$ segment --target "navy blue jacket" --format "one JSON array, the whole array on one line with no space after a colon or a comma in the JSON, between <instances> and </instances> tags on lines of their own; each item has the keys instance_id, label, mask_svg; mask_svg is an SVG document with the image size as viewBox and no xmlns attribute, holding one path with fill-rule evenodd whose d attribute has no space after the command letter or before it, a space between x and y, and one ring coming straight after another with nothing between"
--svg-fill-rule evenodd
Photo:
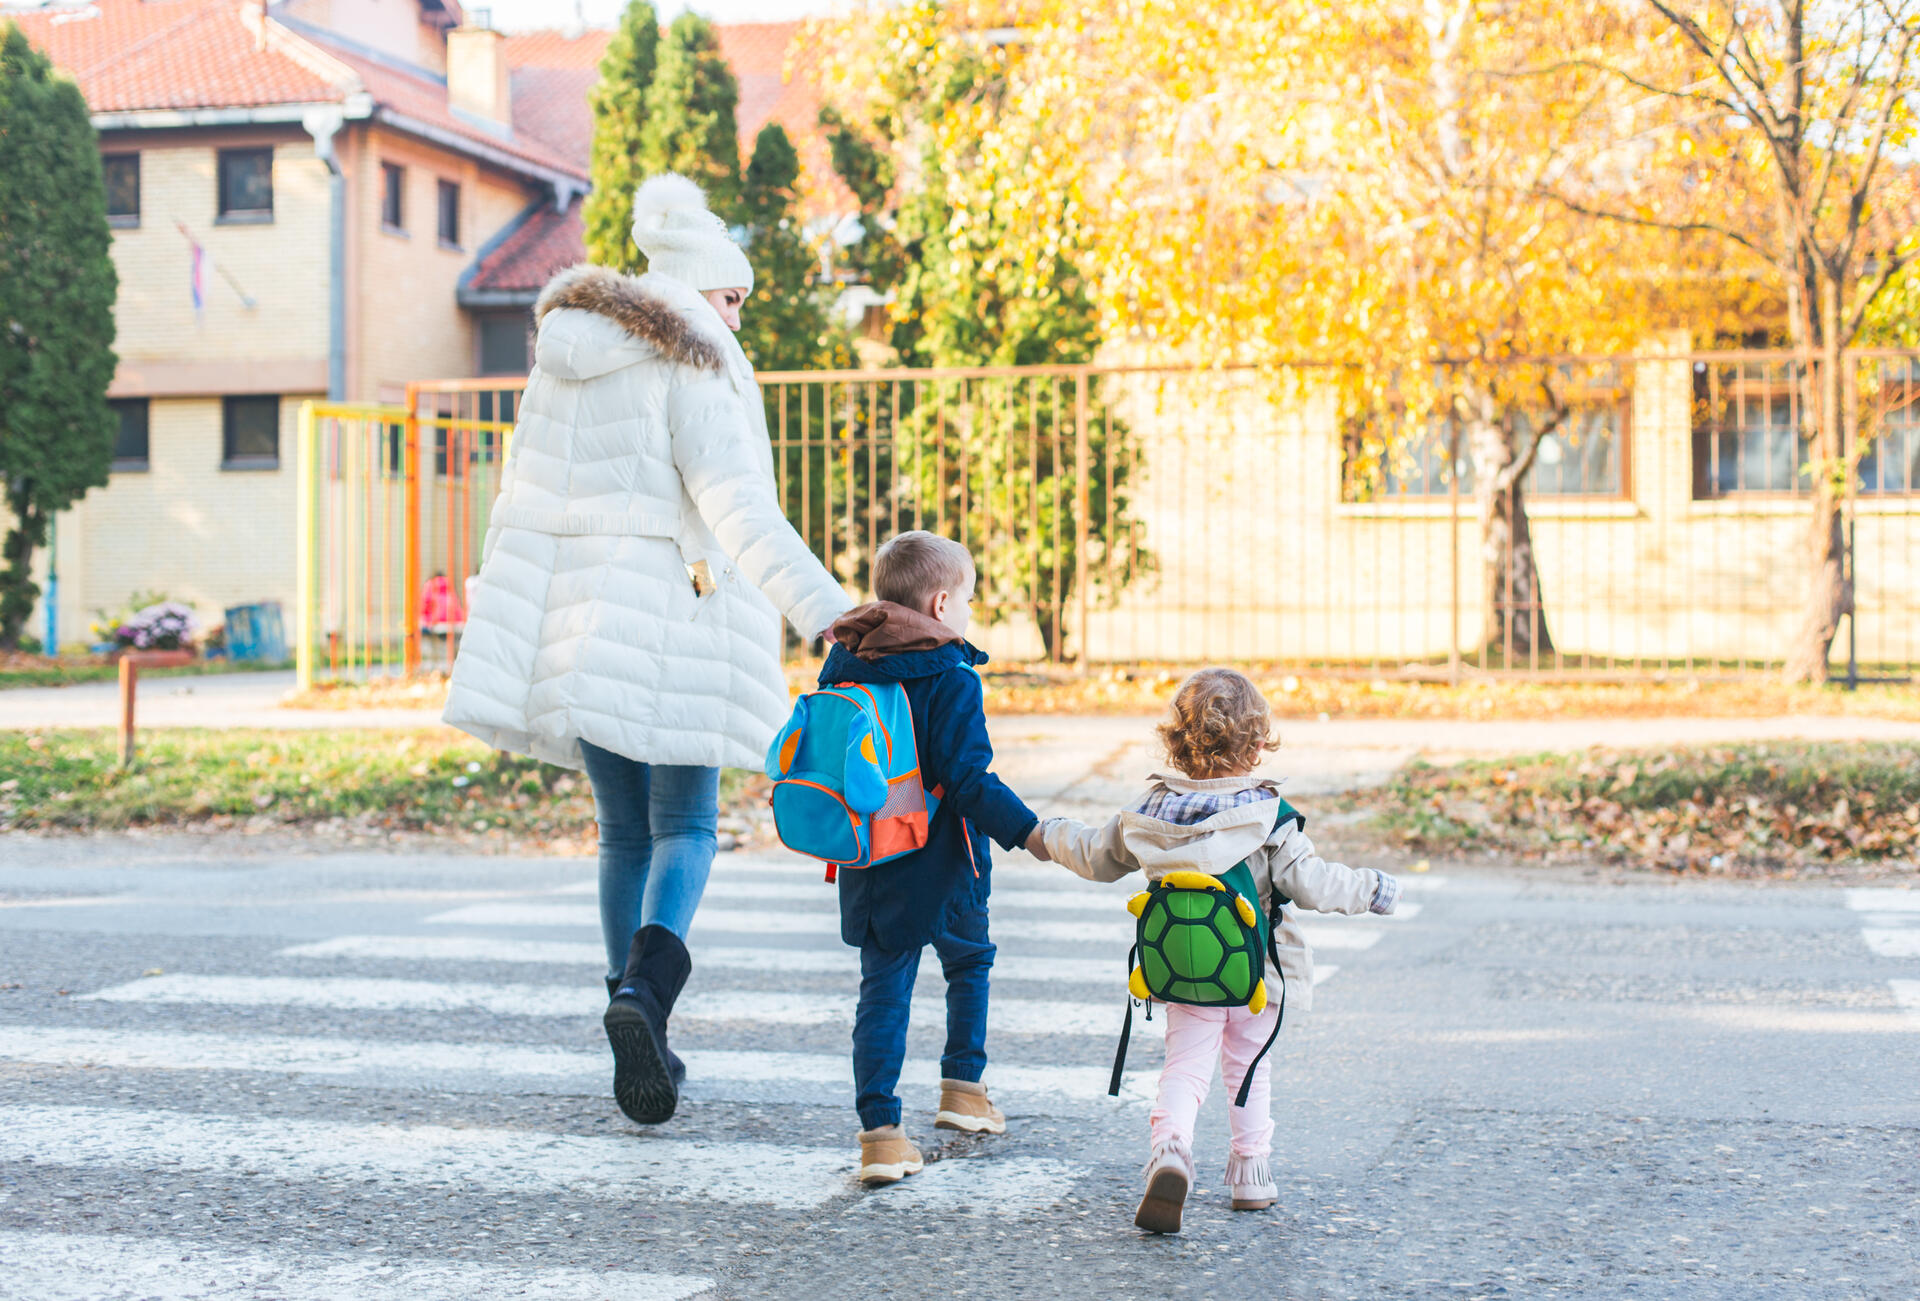
<instances>
[{"instance_id":1,"label":"navy blue jacket","mask_svg":"<svg viewBox=\"0 0 1920 1301\"><path fill-rule=\"evenodd\" d=\"M819 684L901 682L909 702L923 781L929 789L943 788L943 798L930 824L926 847L872 868L838 871L843 941L897 951L925 945L957 915L985 903L991 887L988 837L1010 850L1024 844L1039 819L990 769L993 756L984 716L982 683L972 667L987 662L985 653L959 639L933 648L907 650L868 661L835 644L820 674Z\"/></svg>"}]
</instances>

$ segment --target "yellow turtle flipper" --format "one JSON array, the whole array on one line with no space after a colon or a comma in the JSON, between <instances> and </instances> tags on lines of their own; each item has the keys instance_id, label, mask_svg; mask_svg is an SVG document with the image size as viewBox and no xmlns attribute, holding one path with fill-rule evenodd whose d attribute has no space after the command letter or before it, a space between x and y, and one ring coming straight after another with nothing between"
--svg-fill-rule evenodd
<instances>
[{"instance_id":1,"label":"yellow turtle flipper","mask_svg":"<svg viewBox=\"0 0 1920 1301\"><path fill-rule=\"evenodd\" d=\"M1223 890L1227 887L1216 877L1202 872L1185 870L1178 870L1165 874L1158 883L1172 887L1190 889Z\"/></svg>"},{"instance_id":2,"label":"yellow turtle flipper","mask_svg":"<svg viewBox=\"0 0 1920 1301\"><path fill-rule=\"evenodd\" d=\"M1234 898L1235 911L1243 925L1251 928L1256 925L1257 915L1251 903L1242 896L1236 894Z\"/></svg>"},{"instance_id":3,"label":"yellow turtle flipper","mask_svg":"<svg viewBox=\"0 0 1920 1301\"><path fill-rule=\"evenodd\" d=\"M1143 970L1136 966L1130 975L1128 983L1129 990L1132 996L1143 1001L1149 999L1151 995L1144 978Z\"/></svg>"},{"instance_id":4,"label":"yellow turtle flipper","mask_svg":"<svg viewBox=\"0 0 1920 1301\"><path fill-rule=\"evenodd\" d=\"M1130 898L1127 905L1129 912L1136 917L1140 916L1150 897L1150 892L1140 892Z\"/></svg>"},{"instance_id":5,"label":"yellow turtle flipper","mask_svg":"<svg viewBox=\"0 0 1920 1301\"><path fill-rule=\"evenodd\" d=\"M1247 1005L1250 1013L1257 1015L1262 1012L1267 1003L1267 993L1264 978L1256 987Z\"/></svg>"}]
</instances>

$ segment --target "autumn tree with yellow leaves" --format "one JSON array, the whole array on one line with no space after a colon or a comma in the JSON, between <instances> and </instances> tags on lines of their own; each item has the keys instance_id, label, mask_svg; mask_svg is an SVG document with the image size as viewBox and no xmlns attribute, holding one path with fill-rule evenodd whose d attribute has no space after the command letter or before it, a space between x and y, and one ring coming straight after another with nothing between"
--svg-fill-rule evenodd
<instances>
[{"instance_id":1,"label":"autumn tree with yellow leaves","mask_svg":"<svg viewBox=\"0 0 1920 1301\"><path fill-rule=\"evenodd\" d=\"M1911 154L1920 106L1920 0L1643 0L1651 26L1638 40L1595 44L1573 55L1572 64L1604 71L1630 97L1631 111L1615 119L1620 135L1649 149L1646 171L1690 182L1637 186L1616 195L1566 197L1578 214L1623 228L1672 234L1709 234L1768 269L1785 292L1788 335L1802 357L1798 370L1813 501L1809 546L1810 573L1802 620L1784 659L1789 680L1824 680L1839 621L1853 612L1853 595L1842 506L1871 432L1850 426L1846 350L1870 327L1886 339L1911 341L1912 282L1901 275L1920 255L1920 206Z\"/></svg>"}]
</instances>

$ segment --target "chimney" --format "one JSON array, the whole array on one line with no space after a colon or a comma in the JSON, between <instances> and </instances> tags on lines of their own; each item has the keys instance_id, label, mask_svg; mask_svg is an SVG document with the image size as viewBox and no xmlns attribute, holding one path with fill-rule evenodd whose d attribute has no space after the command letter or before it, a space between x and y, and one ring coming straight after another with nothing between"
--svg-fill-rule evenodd
<instances>
[{"instance_id":1,"label":"chimney","mask_svg":"<svg viewBox=\"0 0 1920 1301\"><path fill-rule=\"evenodd\" d=\"M490 28L486 11L474 10L470 24L447 31L447 82L451 108L503 126L511 126L511 100L503 34Z\"/></svg>"}]
</instances>

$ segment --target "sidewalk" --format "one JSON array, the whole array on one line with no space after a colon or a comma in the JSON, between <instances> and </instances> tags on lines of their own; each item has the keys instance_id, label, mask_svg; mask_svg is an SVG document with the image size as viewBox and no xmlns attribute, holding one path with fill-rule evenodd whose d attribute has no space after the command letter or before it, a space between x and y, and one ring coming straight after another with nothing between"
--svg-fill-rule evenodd
<instances>
[{"instance_id":1,"label":"sidewalk","mask_svg":"<svg viewBox=\"0 0 1920 1301\"><path fill-rule=\"evenodd\" d=\"M1311 796L1378 785L1415 756L1433 762L1602 747L1633 748L1779 740L1920 742L1920 722L1837 716L1785 716L1770 718L1586 718L1518 721L1406 719L1282 720L1278 727L1285 746L1264 769L1288 780L1290 791ZM998 771L1017 791L1056 810L1110 808L1138 791L1141 780L1159 764L1152 717L1035 715L999 717L993 725ZM300 710L279 708L279 700L294 686L292 672L154 679L141 685L137 722L142 729L180 727L353 730L439 728L437 712L429 710ZM0 691L0 729L115 726L118 687L104 683Z\"/></svg>"}]
</instances>

